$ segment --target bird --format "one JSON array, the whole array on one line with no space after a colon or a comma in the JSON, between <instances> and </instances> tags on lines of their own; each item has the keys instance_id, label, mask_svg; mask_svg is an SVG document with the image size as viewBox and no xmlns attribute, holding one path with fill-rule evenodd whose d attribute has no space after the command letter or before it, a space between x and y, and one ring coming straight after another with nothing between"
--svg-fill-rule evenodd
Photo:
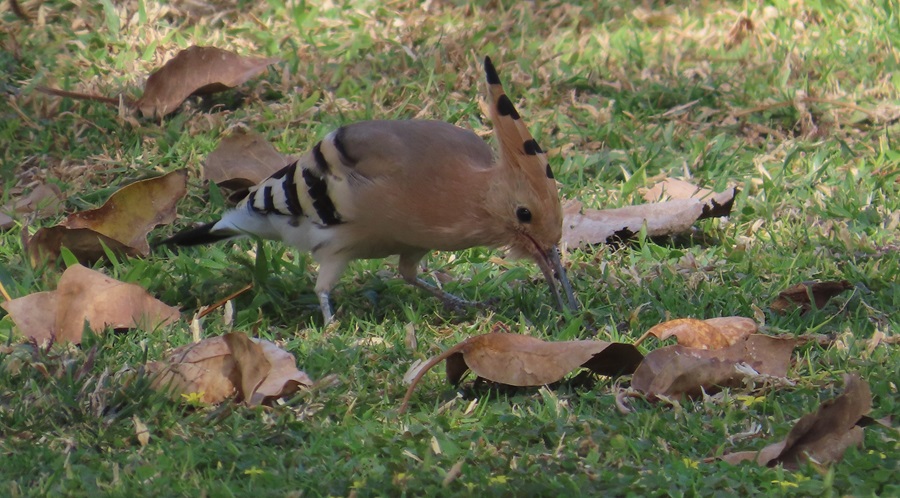
<instances>
[{"instance_id":1,"label":"bird","mask_svg":"<svg viewBox=\"0 0 900 498\"><path fill-rule=\"evenodd\" d=\"M456 251L474 247L503 248L512 259L531 258L540 269L560 310L579 308L558 252L563 216L556 182L545 152L536 142L504 89L490 56L484 59L489 115L499 147L497 153L474 132L440 120L366 120L341 126L313 146L311 151L248 190L246 197L216 221L183 230L158 244L172 246L194 246L248 236L278 241L311 254L319 267L315 288L324 322L329 325L334 319L330 293L351 261L399 255L398 271L405 281L440 298L446 304L461 308L473 304L419 278L419 262L432 251ZM565 300L554 280L558 280Z\"/></svg>"}]
</instances>

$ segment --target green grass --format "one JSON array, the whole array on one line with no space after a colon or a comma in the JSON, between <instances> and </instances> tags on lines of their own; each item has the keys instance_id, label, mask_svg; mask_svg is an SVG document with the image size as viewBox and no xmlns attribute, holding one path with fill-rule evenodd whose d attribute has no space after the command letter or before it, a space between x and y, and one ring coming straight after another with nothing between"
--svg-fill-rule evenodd
<instances>
[{"instance_id":1,"label":"green grass","mask_svg":"<svg viewBox=\"0 0 900 498\"><path fill-rule=\"evenodd\" d=\"M13 351L0 353L0 495L398 495L759 495L899 495L897 433L875 427L866 429L865 448L848 450L843 461L820 471L810 465L797 472L701 461L724 452L761 447L786 435L794 420L840 392L843 372L858 372L872 386L875 417L900 415L896 385L900 355L892 344L867 352L865 341L878 331L896 337L900 320L900 151L900 25L897 2L679 2L636 9L633 2L493 2L487 8L456 2L340 2L332 6L239 1L209 12L184 10L194 2L28 2L33 21L17 20L4 1L0 39L0 204L11 200L13 187L46 180L62 187L69 212L100 205L115 188L151 174L187 167L193 177L176 226L212 218L225 207L200 179L202 162L228 128L241 124L265 135L284 153L301 153L338 125L367 118L435 117L485 133L477 102L483 92L480 59L490 54L533 134L547 148L563 194L595 208L634 205L657 177L690 175L699 185L741 188L732 218L701 221L694 233L677 239L569 251L570 274L585 311L578 316L556 314L536 268L524 262L500 269L483 249L431 256L427 269L454 275L447 289L469 299L497 298L496 312L450 315L438 302L394 278L396 261L354 263L334 293L340 326L323 330L312 289L316 269L309 258L271 243L254 259L252 241L126 260L101 268L113 277L140 284L189 315L252 281L254 289L235 300L235 329L280 342L313 378L335 377L335 385L303 394L275 408L195 407L171 402L148 388L140 366L191 340L187 324L91 337L81 346L35 351L19 344L8 315L0 317L0 334ZM762 401L745 407L736 390L675 408L637 401L630 416L616 411L612 381L601 379L590 389L564 383L559 389L453 390L436 371L419 386L407 415L396 416L407 367L501 321L516 331L554 340L589 337L583 322L595 323L599 338L630 341L666 317L762 316L769 333L823 333L837 339L834 346L803 345L788 375L797 385L761 391ZM129 120L103 105L49 97L34 91L41 84L82 92L137 95L147 73L191 43L283 58L281 63L239 89L204 101L193 100L165 120ZM0 233L0 281L14 297L55 288L62 267L30 268L17 228ZM786 286L809 279L848 279L856 288L810 314L773 315L767 305ZM753 31L729 48L729 31L742 14L752 19ZM134 415L150 427L151 441L143 449L135 436ZM204 335L226 333L218 313L206 319ZM410 352L404 340L409 322L417 331L418 349ZM461 476L444 486L445 475L461 461ZM263 258L273 273L258 275L258 258ZM30 228L58 223L59 219L30 221ZM178 227L163 227L151 235L160 239ZM758 427L757 437L732 439Z\"/></svg>"}]
</instances>

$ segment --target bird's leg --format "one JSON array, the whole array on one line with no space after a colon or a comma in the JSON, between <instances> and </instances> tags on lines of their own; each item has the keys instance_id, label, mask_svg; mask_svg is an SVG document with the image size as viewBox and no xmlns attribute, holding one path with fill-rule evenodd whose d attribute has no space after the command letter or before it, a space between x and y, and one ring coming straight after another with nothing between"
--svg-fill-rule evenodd
<instances>
[{"instance_id":1,"label":"bird's leg","mask_svg":"<svg viewBox=\"0 0 900 498\"><path fill-rule=\"evenodd\" d=\"M427 291L438 298L447 306L456 309L461 310L472 307L481 308L485 307L482 303L466 300L445 291L439 287L429 283L418 277L419 263L426 253L417 253L415 254L401 254L399 264L399 271L404 280L413 285L419 288Z\"/></svg>"},{"instance_id":2,"label":"bird's leg","mask_svg":"<svg viewBox=\"0 0 900 498\"><path fill-rule=\"evenodd\" d=\"M327 326L331 324L333 320L333 313L330 301L330 296L328 291L323 291L321 292L317 292L317 297L318 295L320 309L323 316L324 321L324 325Z\"/></svg>"},{"instance_id":3,"label":"bird's leg","mask_svg":"<svg viewBox=\"0 0 900 498\"><path fill-rule=\"evenodd\" d=\"M334 259L320 262L319 271L316 282L315 291L318 298L321 312L323 316L325 326L330 325L334 319L334 315L330 301L330 291L338 281L341 275L349 262L342 260Z\"/></svg>"}]
</instances>

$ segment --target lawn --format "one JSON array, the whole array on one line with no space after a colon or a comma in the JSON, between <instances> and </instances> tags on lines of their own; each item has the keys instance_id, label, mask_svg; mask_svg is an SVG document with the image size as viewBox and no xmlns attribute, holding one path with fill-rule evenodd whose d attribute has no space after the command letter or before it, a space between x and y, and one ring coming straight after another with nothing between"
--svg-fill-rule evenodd
<instances>
[{"instance_id":1,"label":"lawn","mask_svg":"<svg viewBox=\"0 0 900 498\"><path fill-rule=\"evenodd\" d=\"M303 154L333 129L358 120L424 118L449 121L493 140L482 108L484 55L492 58L514 103L548 156L563 196L597 209L641 204L641 190L671 176L713 189L739 188L731 217L698 221L690 233L663 239L638 236L624 245L569 248L563 258L583 309L558 313L536 266L483 248L429 256L426 277L453 277L445 289L465 298L492 302L490 310L457 313L397 277L395 259L355 262L333 292L337 324L324 328L313 289L316 268L310 257L276 244L247 240L97 263L94 267L119 280L139 284L167 304L181 307L184 321L157 329L89 334L80 346L25 347L8 314L0 313L0 496L128 496L561 495L698 495L897 496L900 447L895 429L866 427L864 443L831 465L806 464L797 471L710 460L727 452L761 448L784 437L797 419L841 392L844 373L857 373L871 386L874 418L900 416L897 336L900 319L900 7L896 1L636 2L309 2L157 2L19 1L23 16L3 2L0 62L0 206L12 202L42 182L57 185L65 198L65 214L24 217L0 234L0 282L12 298L54 289L67 263L62 260L31 266L21 234L59 223L67 213L98 207L116 190L133 181L187 168L189 189L174 224L153 230L151 240L162 239L195 222L210 221L227 207L221 190L202 181L202 164L227 132L244 128L263 135L283 154ZM628 377L515 389L447 385L440 368L419 384L406 414L397 414L408 366L497 326L549 340L592 338L629 343L667 318L754 317L767 334L821 334L825 339L796 348L787 381L669 403L631 399L631 414L617 411L615 393L628 386ZM300 368L321 383L271 407L204 406L191 399L173 400L151 389L141 366L192 340L190 316L250 283L253 288L234 299L231 322L217 309L202 322L204 338L236 330L275 342L296 356ZM193 44L281 60L237 89L189 101L164 118L144 118L123 107L41 94L40 85L97 95L138 97L148 74ZM786 287L808 280L848 280L853 287L811 312L776 313L768 306ZM135 420L147 425L149 443L138 439ZM652 340L640 344L645 353L660 346Z\"/></svg>"}]
</instances>

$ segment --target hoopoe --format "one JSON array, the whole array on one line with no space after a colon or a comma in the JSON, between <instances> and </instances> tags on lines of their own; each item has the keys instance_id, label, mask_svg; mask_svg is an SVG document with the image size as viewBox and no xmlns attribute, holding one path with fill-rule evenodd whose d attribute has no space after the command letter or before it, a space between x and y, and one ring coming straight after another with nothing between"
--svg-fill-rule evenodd
<instances>
[{"instance_id":1,"label":"hoopoe","mask_svg":"<svg viewBox=\"0 0 900 498\"><path fill-rule=\"evenodd\" d=\"M454 251L479 246L506 248L513 258L530 257L540 268L560 309L567 303L573 309L578 307L559 257L557 245L561 237L562 213L557 187L545 153L531 135L504 90L490 57L484 60L491 119L500 148L497 158L485 141L472 132L444 122L421 120L369 121L342 126L328 135L302 158L290 164L249 190L248 195L218 221L180 232L161 243L185 246L204 244L247 235L276 240L310 253L319 266L315 289L326 325L334 319L329 294L350 261L399 255L399 274L408 282L454 305L470 304L418 278L419 261L432 250ZM565 303L553 279L558 278L566 297Z\"/></svg>"}]
</instances>

